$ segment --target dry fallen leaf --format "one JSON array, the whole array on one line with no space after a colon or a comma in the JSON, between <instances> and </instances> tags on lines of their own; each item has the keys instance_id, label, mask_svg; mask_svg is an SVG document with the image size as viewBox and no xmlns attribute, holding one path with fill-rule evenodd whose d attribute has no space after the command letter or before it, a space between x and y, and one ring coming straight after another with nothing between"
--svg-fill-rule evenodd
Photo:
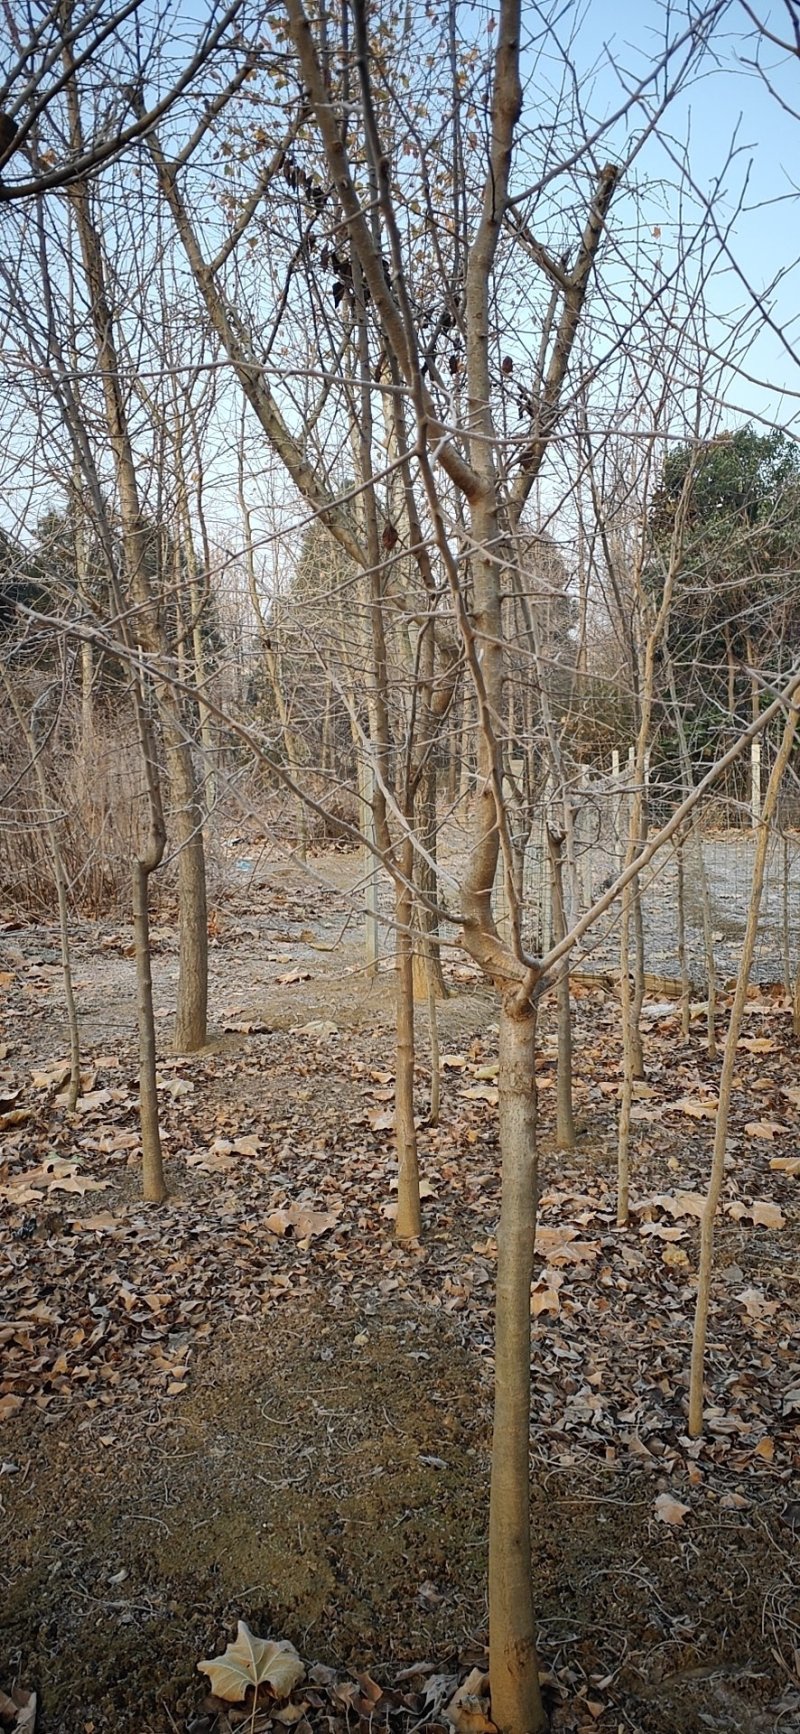
<instances>
[{"instance_id":1,"label":"dry fallen leaf","mask_svg":"<svg viewBox=\"0 0 800 1734\"><path fill-rule=\"evenodd\" d=\"M749 1206L738 1200L733 1200L725 1205L725 1213L738 1222L747 1217L751 1218L754 1224L770 1228L781 1229L785 1224L785 1219L780 1206L769 1200L756 1200Z\"/></svg>"},{"instance_id":2,"label":"dry fallen leaf","mask_svg":"<svg viewBox=\"0 0 800 1734\"><path fill-rule=\"evenodd\" d=\"M706 1202L705 1194L686 1191L678 1191L675 1196L672 1207L672 1213L674 1217L688 1216L698 1218L702 1217Z\"/></svg>"},{"instance_id":3,"label":"dry fallen leaf","mask_svg":"<svg viewBox=\"0 0 800 1734\"><path fill-rule=\"evenodd\" d=\"M531 1314L535 1318L545 1311L559 1316L561 1307L558 1291L564 1279L563 1274L546 1270L532 1287L531 1294Z\"/></svg>"},{"instance_id":4,"label":"dry fallen leaf","mask_svg":"<svg viewBox=\"0 0 800 1734\"><path fill-rule=\"evenodd\" d=\"M486 1083L480 1083L468 1087L461 1092L463 1096L471 1100L483 1101L495 1106L499 1103L499 1091L497 1087Z\"/></svg>"},{"instance_id":5,"label":"dry fallen leaf","mask_svg":"<svg viewBox=\"0 0 800 1734\"><path fill-rule=\"evenodd\" d=\"M305 1706L289 1702L273 1712L273 1719L284 1727L290 1727L299 1722L303 1718Z\"/></svg>"},{"instance_id":6,"label":"dry fallen leaf","mask_svg":"<svg viewBox=\"0 0 800 1734\"><path fill-rule=\"evenodd\" d=\"M685 1517L692 1509L666 1492L662 1492L655 1498L654 1507L656 1516L660 1521L672 1525L682 1525Z\"/></svg>"},{"instance_id":7,"label":"dry fallen leaf","mask_svg":"<svg viewBox=\"0 0 800 1734\"><path fill-rule=\"evenodd\" d=\"M536 1228L535 1249L537 1254L549 1254L550 1249L556 1246L560 1247L565 1244L578 1238L578 1229L568 1224L560 1225L549 1225L537 1220Z\"/></svg>"},{"instance_id":8,"label":"dry fallen leaf","mask_svg":"<svg viewBox=\"0 0 800 1734\"><path fill-rule=\"evenodd\" d=\"M786 1127L778 1123L770 1121L747 1122L744 1129L746 1134L750 1137L771 1141L776 1136L782 1135L786 1131Z\"/></svg>"},{"instance_id":9,"label":"dry fallen leaf","mask_svg":"<svg viewBox=\"0 0 800 1734\"><path fill-rule=\"evenodd\" d=\"M304 1666L289 1640L274 1641L261 1639L252 1633L244 1621L239 1621L236 1641L228 1646L224 1654L211 1660L198 1662L198 1669L209 1677L213 1693L228 1702L237 1703L244 1701L249 1689L267 1684L277 1699L286 1699L304 1674Z\"/></svg>"},{"instance_id":10,"label":"dry fallen leaf","mask_svg":"<svg viewBox=\"0 0 800 1734\"><path fill-rule=\"evenodd\" d=\"M691 1117L701 1119L712 1119L716 1116L718 1105L717 1097L701 1098L693 1098L683 1097L671 1104L666 1105L669 1111L681 1112Z\"/></svg>"},{"instance_id":11,"label":"dry fallen leaf","mask_svg":"<svg viewBox=\"0 0 800 1734\"><path fill-rule=\"evenodd\" d=\"M10 1695L0 1690L0 1723L4 1729L9 1730L9 1734L34 1734L36 1722L37 1702L36 1693L27 1691L22 1687L14 1686Z\"/></svg>"},{"instance_id":12,"label":"dry fallen leaf","mask_svg":"<svg viewBox=\"0 0 800 1734\"><path fill-rule=\"evenodd\" d=\"M768 1301L762 1291L753 1287L748 1287L738 1293L736 1299L742 1303L748 1317L758 1320L772 1316L778 1309L778 1302Z\"/></svg>"},{"instance_id":13,"label":"dry fallen leaf","mask_svg":"<svg viewBox=\"0 0 800 1734\"><path fill-rule=\"evenodd\" d=\"M444 1718L458 1734L494 1734L494 1725L489 1717L489 1676L477 1668L473 1668L442 1713Z\"/></svg>"},{"instance_id":14,"label":"dry fallen leaf","mask_svg":"<svg viewBox=\"0 0 800 1734\"><path fill-rule=\"evenodd\" d=\"M66 1178L58 1178L52 1181L49 1188L52 1191L62 1191L82 1196L87 1192L107 1189L111 1182L93 1179L87 1176L76 1176Z\"/></svg>"},{"instance_id":15,"label":"dry fallen leaf","mask_svg":"<svg viewBox=\"0 0 800 1734\"><path fill-rule=\"evenodd\" d=\"M266 1219L266 1227L272 1233L279 1236L285 1235L289 1229L293 1230L298 1241L318 1237L335 1227L341 1214L341 1206L331 1211L319 1211L310 1206L295 1202L288 1206L277 1209L269 1214Z\"/></svg>"},{"instance_id":16,"label":"dry fallen leaf","mask_svg":"<svg viewBox=\"0 0 800 1734\"><path fill-rule=\"evenodd\" d=\"M33 1070L31 1079L33 1088L43 1090L60 1090L69 1080L71 1073L71 1066L68 1060L46 1070Z\"/></svg>"},{"instance_id":17,"label":"dry fallen leaf","mask_svg":"<svg viewBox=\"0 0 800 1734\"><path fill-rule=\"evenodd\" d=\"M752 1219L754 1224L776 1229L782 1228L785 1224L785 1217L780 1206L770 1200L755 1200L751 1208Z\"/></svg>"},{"instance_id":18,"label":"dry fallen leaf","mask_svg":"<svg viewBox=\"0 0 800 1734\"><path fill-rule=\"evenodd\" d=\"M687 1253L681 1248L672 1244L666 1244L662 1253L662 1261L668 1267L674 1269L681 1269L687 1267L689 1262Z\"/></svg>"},{"instance_id":19,"label":"dry fallen leaf","mask_svg":"<svg viewBox=\"0 0 800 1734\"><path fill-rule=\"evenodd\" d=\"M92 1215L81 1218L73 1219L73 1225L84 1231L104 1232L114 1230L117 1226L117 1220L110 1211L102 1211Z\"/></svg>"},{"instance_id":20,"label":"dry fallen leaf","mask_svg":"<svg viewBox=\"0 0 800 1734\"><path fill-rule=\"evenodd\" d=\"M641 1224L639 1232L644 1237L652 1237L667 1242L676 1242L685 1236L687 1232L687 1228L674 1225L666 1225L659 1223L646 1221Z\"/></svg>"},{"instance_id":21,"label":"dry fallen leaf","mask_svg":"<svg viewBox=\"0 0 800 1734\"><path fill-rule=\"evenodd\" d=\"M770 1160L770 1171L783 1172L794 1178L800 1176L800 1157L775 1157Z\"/></svg>"}]
</instances>

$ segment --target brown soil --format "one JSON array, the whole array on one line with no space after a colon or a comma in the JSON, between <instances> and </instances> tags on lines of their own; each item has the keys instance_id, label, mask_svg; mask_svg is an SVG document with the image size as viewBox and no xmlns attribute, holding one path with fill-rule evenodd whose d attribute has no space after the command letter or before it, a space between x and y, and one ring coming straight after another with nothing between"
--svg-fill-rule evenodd
<instances>
[{"instance_id":1,"label":"brown soil","mask_svg":"<svg viewBox=\"0 0 800 1734\"><path fill-rule=\"evenodd\" d=\"M185 1387L171 1395L134 1372L97 1399L61 1391L25 1408L2 1429L0 1564L5 1593L0 1685L18 1680L40 1692L40 1734L167 1734L190 1728L205 1688L195 1663L222 1650L243 1617L257 1633L291 1638L304 1660L364 1668L386 1684L417 1660L449 1673L482 1660L486 1638L485 1569L491 1418L491 1287L481 1264L496 1212L496 1140L490 1108L446 1109L441 1133L422 1132L424 1165L437 1183L423 1249L393 1249L382 1211L392 1146L359 1119L353 1062L391 1067L391 978L365 984L354 933L336 953L317 950L300 933L329 944L342 915L326 905L309 920L300 879L276 870L262 886L256 914L226 908L215 958L215 1043L179 1072L196 1083L212 1131L258 1130L283 1179L305 1181L316 1147L323 1199L352 1161L366 1161L350 1234L301 1250L261 1228L276 1179L253 1177L245 1221L225 1217L230 1180L189 1173L180 1163L182 1102L165 1119L177 1199L158 1217L159 1257L191 1240L192 1281L205 1278L205 1330L194 1343ZM592 1279L575 1273L588 1301L556 1329L544 1315L535 1332L532 1518L541 1648L557 1728L658 1734L789 1734L800 1728L800 1619L793 1576L799 1510L792 1484L791 1433L768 1408L765 1428L779 1441L774 1461L709 1456L699 1488L680 1478L688 1304L675 1306L641 1374L641 1339L650 1303L621 1295L607 1342L633 1393L645 1383L665 1410L649 1459L618 1449L621 1420L604 1432L547 1419L565 1363L589 1356L595 1323ZM87 1036L96 1049L119 1051L125 1078L132 1069L130 964L87 928L79 946ZM443 1047L491 1046L491 1001L463 980L441 1012ZM611 1178L611 1107L601 1103L576 1158L546 1158L563 1187ZM5 1031L21 1069L57 1056L62 1046L56 993L28 1022L10 1016ZM98 1208L92 1195L39 1221L30 1248L42 1274L80 1231L68 1219ZM739 1225L724 1224L720 1257L757 1281L761 1254ZM123 1212L136 1239L136 1167L120 1166L99 1204ZM654 1497L665 1486L691 1504L691 1520L675 1529L654 1520ZM23 930L7 939L11 969L47 951L54 937ZM97 1249L72 1281L76 1322L105 1269ZM175 938L166 933L156 973L159 1009L170 1010ZM287 1033L320 1017L335 1020L341 1036L315 1045ZM286 908L287 886L296 903L279 964L264 964ZM313 980L280 986L277 974L310 967ZM791 1255L785 1236L778 1256L791 1283ZM12 1270L19 1224L9 1223ZM551 1098L543 1093L544 1148ZM745 1483L739 1503L719 1503Z\"/></svg>"}]
</instances>

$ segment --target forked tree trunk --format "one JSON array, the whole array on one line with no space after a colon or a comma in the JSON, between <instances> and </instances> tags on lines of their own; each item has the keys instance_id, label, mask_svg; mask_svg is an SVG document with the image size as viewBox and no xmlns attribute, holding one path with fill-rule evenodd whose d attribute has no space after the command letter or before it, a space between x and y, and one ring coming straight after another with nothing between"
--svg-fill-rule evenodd
<instances>
[{"instance_id":1,"label":"forked tree trunk","mask_svg":"<svg viewBox=\"0 0 800 1734\"><path fill-rule=\"evenodd\" d=\"M723 1056L710 1178L700 1222L700 1246L697 1293L691 1358L688 1429L690 1437L697 1438L702 1433L705 1349L713 1260L715 1215L722 1189L731 1097L737 1061L737 1047L742 1025L750 975L757 936L771 821L781 783L791 754L798 718L798 710L792 705L788 713L781 742L770 777L762 808L755 853L748 915L735 991Z\"/></svg>"},{"instance_id":2,"label":"forked tree trunk","mask_svg":"<svg viewBox=\"0 0 800 1734\"><path fill-rule=\"evenodd\" d=\"M102 382L106 424L118 490L127 608L134 610L136 640L141 649L156 659L154 686L170 751L170 769L174 774L173 795L182 835L188 842L190 859L180 870L180 891L187 887L187 901L180 900L180 958L176 1046L191 1051L206 1044L207 934L204 849L199 804L191 757L185 738L179 702L165 672L167 644L146 565L146 527L140 500L140 489L117 356L114 317L108 295L102 238L92 218L89 187L80 181L69 191L83 258L98 365ZM71 137L75 148L79 150L82 136L78 94L69 50L64 49ZM164 841L156 864L163 858Z\"/></svg>"},{"instance_id":3,"label":"forked tree trunk","mask_svg":"<svg viewBox=\"0 0 800 1734\"><path fill-rule=\"evenodd\" d=\"M536 1014L530 1002L521 1007L513 996L503 1002L500 1018L499 1122L502 1161L502 1199L498 1235L494 1420L490 1504L489 1565L489 1662L492 1721L505 1734L542 1734L547 1724L539 1684L535 1623L531 1593L530 1476L529 1466L531 1325L530 1298L533 1273L537 1198L535 1062Z\"/></svg>"}]
</instances>

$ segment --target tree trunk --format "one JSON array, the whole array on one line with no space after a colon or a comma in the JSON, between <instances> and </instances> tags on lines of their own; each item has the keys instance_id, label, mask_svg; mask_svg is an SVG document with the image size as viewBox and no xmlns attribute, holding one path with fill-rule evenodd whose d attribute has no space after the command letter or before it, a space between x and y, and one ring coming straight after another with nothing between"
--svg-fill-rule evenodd
<instances>
[{"instance_id":1,"label":"tree trunk","mask_svg":"<svg viewBox=\"0 0 800 1734\"><path fill-rule=\"evenodd\" d=\"M178 471L180 515L183 534L183 549L187 572L192 623L192 658L203 755L203 773L198 789L202 788L201 810L204 819L215 808L217 795L216 746L213 720L206 701L207 673L202 626L202 611L205 604L204 587L201 583L189 509L184 467L179 437L175 435L174 448ZM206 573L205 586L209 581Z\"/></svg>"},{"instance_id":2,"label":"tree trunk","mask_svg":"<svg viewBox=\"0 0 800 1734\"><path fill-rule=\"evenodd\" d=\"M106 287L106 270L100 233L91 219L88 188L79 182L71 193L89 291L97 357L102 379L106 420L119 495L119 506L128 607L133 605L137 643L163 666L154 673L154 686L171 752L172 791L182 842L187 842L192 861L180 867L180 960L176 1046L194 1050L206 1041L207 937L204 848L194 772L185 737L178 699L163 672L167 649L162 622L151 589L145 556L146 530L140 502L139 485L118 366L113 318ZM76 88L72 82L68 88L73 140L79 142L80 128ZM156 866L163 858L163 843Z\"/></svg>"},{"instance_id":3,"label":"tree trunk","mask_svg":"<svg viewBox=\"0 0 800 1734\"><path fill-rule=\"evenodd\" d=\"M193 1053L205 1046L207 1039L208 961L208 928L205 860L201 809L190 744L182 728L179 706L171 693L171 703L163 706L167 767L175 814L176 835L179 847L178 882L180 933L178 996L174 1042L176 1053Z\"/></svg>"},{"instance_id":4,"label":"tree trunk","mask_svg":"<svg viewBox=\"0 0 800 1734\"><path fill-rule=\"evenodd\" d=\"M372 797L373 778L371 768L364 755L358 731L354 724L353 729L354 748L357 755L358 798L359 804L359 826L364 842L362 850L363 870L365 930L364 934L366 974L373 979L378 975L380 946L379 911L379 865L375 850L375 827Z\"/></svg>"},{"instance_id":5,"label":"tree trunk","mask_svg":"<svg viewBox=\"0 0 800 1734\"><path fill-rule=\"evenodd\" d=\"M472 687L465 684L463 692L461 720L459 759L460 759L459 797L462 801L469 800L474 790L474 738L477 726L476 705Z\"/></svg>"},{"instance_id":6,"label":"tree trunk","mask_svg":"<svg viewBox=\"0 0 800 1734\"><path fill-rule=\"evenodd\" d=\"M264 666L270 685L280 725L286 759L295 792L294 801L297 820L297 846L300 859L305 862L308 850L308 825L306 805L301 790L301 755L298 739L292 726L284 691L281 668L274 644L274 632L264 615L258 590L251 515L244 489L244 430L242 430L238 451L239 501L245 538L246 565L249 593L258 628Z\"/></svg>"},{"instance_id":7,"label":"tree trunk","mask_svg":"<svg viewBox=\"0 0 800 1734\"><path fill-rule=\"evenodd\" d=\"M707 1051L710 1059L716 1056L716 972L711 901L703 849L702 831L696 811L691 818L690 838L696 866L701 899L704 953L706 974L707 1016ZM690 794L694 787L693 771L681 708L678 702L674 671L668 647L664 647L664 657L668 674L670 694L679 746L683 781L684 795Z\"/></svg>"},{"instance_id":8,"label":"tree trunk","mask_svg":"<svg viewBox=\"0 0 800 1734\"><path fill-rule=\"evenodd\" d=\"M426 1002L432 989L442 1000L448 997L442 969L437 918L427 904L437 902L437 873L420 854L416 854L414 869L415 882L426 901L415 899L415 925L418 937L414 950L414 997L419 1002ZM437 782L436 769L431 756L423 773L416 803L416 817L420 840L434 862L437 854Z\"/></svg>"},{"instance_id":9,"label":"tree trunk","mask_svg":"<svg viewBox=\"0 0 800 1734\"><path fill-rule=\"evenodd\" d=\"M645 952L643 914L640 879L638 874L631 887L634 945L633 987L630 1010L631 1060L633 1078L640 1080L645 1077L644 1054L641 1027L641 1016L645 991ZM636 846L641 848L641 838L637 838Z\"/></svg>"},{"instance_id":10,"label":"tree trunk","mask_svg":"<svg viewBox=\"0 0 800 1734\"><path fill-rule=\"evenodd\" d=\"M770 777L762 809L754 860L749 908L733 1004L724 1049L710 1178L700 1224L700 1247L697 1294L691 1358L688 1429L690 1437L695 1438L702 1432L705 1347L713 1260L714 1220L722 1189L731 1097L737 1061L737 1047L742 1024L757 935L771 822L781 782L791 754L799 712L793 706L789 709L780 746Z\"/></svg>"},{"instance_id":11,"label":"tree trunk","mask_svg":"<svg viewBox=\"0 0 800 1734\"><path fill-rule=\"evenodd\" d=\"M416 1131L414 1120L414 1016L412 919L413 897L410 881L413 862L412 845L408 840L402 847L395 897L397 992L395 1110L398 1163L398 1200L396 1232L398 1238L418 1238L421 1233L421 1216Z\"/></svg>"},{"instance_id":12,"label":"tree trunk","mask_svg":"<svg viewBox=\"0 0 800 1734\"><path fill-rule=\"evenodd\" d=\"M460 760L459 759L461 704L457 695L453 701L450 711L448 733L447 788L446 792L448 809L452 809L455 805L458 797Z\"/></svg>"},{"instance_id":13,"label":"tree trunk","mask_svg":"<svg viewBox=\"0 0 800 1734\"><path fill-rule=\"evenodd\" d=\"M557 987L558 1034L557 1067L556 1142L559 1149L572 1152L576 1144L572 1094L573 1071L569 963L568 958L559 968ZM567 930L563 890L562 865L563 837L555 834L548 828L547 834L552 880L552 893L553 937L556 944L564 938Z\"/></svg>"},{"instance_id":14,"label":"tree trunk","mask_svg":"<svg viewBox=\"0 0 800 1734\"><path fill-rule=\"evenodd\" d=\"M680 1005L681 1033L684 1040L688 1040L690 1035L690 1003L691 987L687 959L686 926L685 869L683 842L679 838L676 847L678 934L678 954L681 989Z\"/></svg>"},{"instance_id":15,"label":"tree trunk","mask_svg":"<svg viewBox=\"0 0 800 1734\"><path fill-rule=\"evenodd\" d=\"M0 670L8 699L26 745L39 792L43 822L48 840L58 905L61 955L70 1051L70 1076L67 1099L68 1110L74 1110L80 1093L81 1079L80 1036L72 973L68 914L67 881L56 821L51 813L49 795L39 747L5 672Z\"/></svg>"},{"instance_id":16,"label":"tree trunk","mask_svg":"<svg viewBox=\"0 0 800 1734\"><path fill-rule=\"evenodd\" d=\"M139 1047L140 1119L143 1161L143 1195L146 1201L161 1203L167 1194L160 1135L156 1075L156 1046L152 990L151 953L149 931L149 868L142 859L135 859L132 868L134 935L137 983L137 1002L139 1033Z\"/></svg>"},{"instance_id":17,"label":"tree trunk","mask_svg":"<svg viewBox=\"0 0 800 1734\"><path fill-rule=\"evenodd\" d=\"M781 841L781 947L783 986L787 1000L791 1000L792 988L790 932L790 852L788 834L784 829Z\"/></svg>"},{"instance_id":18,"label":"tree trunk","mask_svg":"<svg viewBox=\"0 0 800 1734\"><path fill-rule=\"evenodd\" d=\"M531 1372L530 1300L533 1265L537 1196L535 1064L536 1017L534 1007L507 1000L501 1008L499 1096L502 1198L498 1236L494 1422L490 1503L489 1567L490 1638L489 1657L492 1720L501 1734L543 1734L546 1724L539 1683L532 1591L529 1448Z\"/></svg>"},{"instance_id":19,"label":"tree trunk","mask_svg":"<svg viewBox=\"0 0 800 1734\"><path fill-rule=\"evenodd\" d=\"M623 1083L618 1132L617 1187L617 1226L627 1227L629 1218L630 1151L630 1132L635 1056L633 1044L630 973L630 940L631 886L626 886L622 894L620 933L620 984L621 1024L623 1040Z\"/></svg>"},{"instance_id":20,"label":"tree trunk","mask_svg":"<svg viewBox=\"0 0 800 1734\"><path fill-rule=\"evenodd\" d=\"M161 785L154 733L147 705L147 697L141 673L136 673L133 680L133 697L139 743L147 790L149 821L148 836L132 867L133 911L140 1063L140 1119L143 1159L143 1196L148 1201L161 1202L167 1193L160 1136L156 1073L156 1046L152 991L151 953L149 927L149 878L162 862L166 843L166 830L161 793Z\"/></svg>"},{"instance_id":21,"label":"tree trunk","mask_svg":"<svg viewBox=\"0 0 800 1734\"><path fill-rule=\"evenodd\" d=\"M436 986L432 971L429 970L428 985L428 1016L431 1071L431 1083L429 1124L434 1127L438 1126L440 1115L441 1077L440 1047L438 1029L437 997Z\"/></svg>"}]
</instances>

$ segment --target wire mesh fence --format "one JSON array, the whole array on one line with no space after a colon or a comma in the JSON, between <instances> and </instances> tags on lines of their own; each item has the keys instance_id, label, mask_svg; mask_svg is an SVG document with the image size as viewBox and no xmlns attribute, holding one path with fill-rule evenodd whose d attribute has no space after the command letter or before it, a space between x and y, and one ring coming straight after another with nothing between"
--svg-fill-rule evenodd
<instances>
[{"instance_id":1,"label":"wire mesh fence","mask_svg":"<svg viewBox=\"0 0 800 1734\"><path fill-rule=\"evenodd\" d=\"M757 827L766 768L757 752L741 777L726 790L714 790L698 804L692 823L657 855L638 880L647 973L676 981L680 972L681 923L689 977L699 990L705 978L706 920L720 981L736 977L750 902ZM564 802L545 789L524 847L523 891L525 940L533 952L545 951L552 939L551 867L547 841L548 824L567 836L564 862L565 898L572 919L584 913L619 874L625 862L635 784L631 757L615 753L608 768L581 767L569 796L569 821L564 822ZM789 991L800 955L800 814L794 783L787 787L771 829L752 978L761 983L782 982ZM619 966L619 900L590 930L578 955L587 968L612 969ZM652 826L670 810L669 794L662 786L647 803ZM681 792L673 790L673 806Z\"/></svg>"}]
</instances>

